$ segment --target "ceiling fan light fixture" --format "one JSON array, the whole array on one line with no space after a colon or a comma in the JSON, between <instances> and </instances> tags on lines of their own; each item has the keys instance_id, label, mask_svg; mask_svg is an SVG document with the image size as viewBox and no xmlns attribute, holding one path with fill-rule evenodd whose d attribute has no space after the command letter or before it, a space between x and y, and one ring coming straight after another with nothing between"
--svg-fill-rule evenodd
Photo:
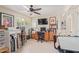
<instances>
[{"instance_id":1,"label":"ceiling fan light fixture","mask_svg":"<svg viewBox=\"0 0 79 59\"><path fill-rule=\"evenodd\" d=\"M33 5L30 5L30 7L33 7Z\"/></svg>"}]
</instances>

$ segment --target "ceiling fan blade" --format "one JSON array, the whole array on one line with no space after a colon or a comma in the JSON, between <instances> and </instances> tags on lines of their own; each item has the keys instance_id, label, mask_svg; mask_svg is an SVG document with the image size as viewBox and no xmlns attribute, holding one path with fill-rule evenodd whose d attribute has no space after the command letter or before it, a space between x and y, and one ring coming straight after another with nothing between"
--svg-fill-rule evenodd
<instances>
[{"instance_id":1,"label":"ceiling fan blade","mask_svg":"<svg viewBox=\"0 0 79 59\"><path fill-rule=\"evenodd\" d=\"M30 9L30 11L34 11L33 6L34 5L30 5L29 11Z\"/></svg>"},{"instance_id":2,"label":"ceiling fan blade","mask_svg":"<svg viewBox=\"0 0 79 59\"><path fill-rule=\"evenodd\" d=\"M38 11L42 9L40 8L36 8L38 9L33 9L34 11Z\"/></svg>"},{"instance_id":3,"label":"ceiling fan blade","mask_svg":"<svg viewBox=\"0 0 79 59\"><path fill-rule=\"evenodd\" d=\"M40 13L36 12L33 13L40 15Z\"/></svg>"},{"instance_id":4,"label":"ceiling fan blade","mask_svg":"<svg viewBox=\"0 0 79 59\"><path fill-rule=\"evenodd\" d=\"M29 11L29 9L26 5L22 6L28 11Z\"/></svg>"}]
</instances>

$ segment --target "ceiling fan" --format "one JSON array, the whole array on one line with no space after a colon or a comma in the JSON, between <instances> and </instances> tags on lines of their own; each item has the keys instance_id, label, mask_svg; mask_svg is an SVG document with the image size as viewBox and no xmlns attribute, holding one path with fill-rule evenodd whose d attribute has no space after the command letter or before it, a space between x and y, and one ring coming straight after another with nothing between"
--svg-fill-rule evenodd
<instances>
[{"instance_id":1,"label":"ceiling fan","mask_svg":"<svg viewBox=\"0 0 79 59\"><path fill-rule=\"evenodd\" d=\"M30 5L29 11L36 14L41 15L41 14L36 11L38 11L42 9L43 8L36 8L36 9L32 6L34 5Z\"/></svg>"}]
</instances>

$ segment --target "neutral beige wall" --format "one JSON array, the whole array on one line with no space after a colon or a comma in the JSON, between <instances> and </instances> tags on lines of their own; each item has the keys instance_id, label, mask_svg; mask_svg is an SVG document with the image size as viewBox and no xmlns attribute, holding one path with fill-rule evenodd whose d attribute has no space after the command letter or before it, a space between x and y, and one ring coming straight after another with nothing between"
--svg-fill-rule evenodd
<instances>
[{"instance_id":1,"label":"neutral beige wall","mask_svg":"<svg viewBox=\"0 0 79 59\"><path fill-rule=\"evenodd\" d=\"M66 30L62 30L61 27L61 26L59 26L60 28L57 30L60 31L61 34L72 35L79 35L79 12L78 14L79 9L78 11L79 5L78 7L72 6L70 9L65 12L65 16L63 20L63 17L62 16L58 19L60 19L59 23L61 23L61 21L63 21L65 18L66 22Z\"/></svg>"},{"instance_id":2,"label":"neutral beige wall","mask_svg":"<svg viewBox=\"0 0 79 59\"><path fill-rule=\"evenodd\" d=\"M37 21L35 21L37 25L36 24L36 28L40 30L40 27L46 27L47 30L49 27L49 17L41 16L43 17L36 17L31 19L33 20L37 20ZM48 25L38 25L38 21L39 18L47 18L48 21ZM32 22L32 24L33 24L33 23Z\"/></svg>"},{"instance_id":3,"label":"neutral beige wall","mask_svg":"<svg viewBox=\"0 0 79 59\"><path fill-rule=\"evenodd\" d=\"M0 12L6 13L9 14L14 15L14 22L15 20L14 24L16 27L16 20L20 19L24 19L29 23L27 24L31 24L31 18L26 16L26 15L19 13L15 11L9 9L2 6L0 6Z\"/></svg>"},{"instance_id":4,"label":"neutral beige wall","mask_svg":"<svg viewBox=\"0 0 79 59\"><path fill-rule=\"evenodd\" d=\"M46 27L46 29L49 29L49 21L50 17L54 17L52 16L42 16L40 17L36 17L32 18L32 20L37 20L37 21L35 21L36 23L37 24L35 29L38 28L36 29L40 30L40 27ZM37 19L39 19L40 18L47 18L48 22L48 25L38 25L38 21ZM57 23L59 21L60 21L60 16L56 16L55 15ZM59 22L59 23L60 23L61 22ZM33 23L32 22L32 24L33 24ZM58 32L59 32L59 31L58 30Z\"/></svg>"}]
</instances>

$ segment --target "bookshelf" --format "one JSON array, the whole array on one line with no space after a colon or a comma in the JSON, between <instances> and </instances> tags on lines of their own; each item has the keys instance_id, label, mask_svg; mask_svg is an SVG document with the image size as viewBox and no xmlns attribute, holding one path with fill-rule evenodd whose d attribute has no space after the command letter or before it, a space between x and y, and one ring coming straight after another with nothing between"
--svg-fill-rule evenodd
<instances>
[{"instance_id":1,"label":"bookshelf","mask_svg":"<svg viewBox=\"0 0 79 59\"><path fill-rule=\"evenodd\" d=\"M56 21L56 17L50 17L49 22L49 27L50 31L54 33L55 35L56 33L57 25Z\"/></svg>"}]
</instances>

